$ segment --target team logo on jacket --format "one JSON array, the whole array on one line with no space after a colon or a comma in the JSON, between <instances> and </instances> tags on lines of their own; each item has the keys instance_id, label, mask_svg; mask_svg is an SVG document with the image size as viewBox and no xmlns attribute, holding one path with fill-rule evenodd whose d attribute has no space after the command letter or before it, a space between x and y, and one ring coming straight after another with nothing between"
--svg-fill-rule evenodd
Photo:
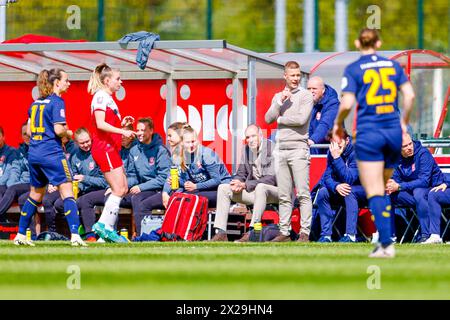
<instances>
[{"instance_id":1,"label":"team logo on jacket","mask_svg":"<svg viewBox=\"0 0 450 320\"><path fill-rule=\"evenodd\" d=\"M316 116L316 120L318 120L318 122L321 118L321 112L317 112Z\"/></svg>"},{"instance_id":2,"label":"team logo on jacket","mask_svg":"<svg viewBox=\"0 0 450 320\"><path fill-rule=\"evenodd\" d=\"M4 163L6 158L5 155L2 155L0 158L0 165L4 165L2 164Z\"/></svg>"},{"instance_id":3,"label":"team logo on jacket","mask_svg":"<svg viewBox=\"0 0 450 320\"><path fill-rule=\"evenodd\" d=\"M62 109L61 108L60 113L61 118L65 118L65 111L66 110Z\"/></svg>"},{"instance_id":4,"label":"team logo on jacket","mask_svg":"<svg viewBox=\"0 0 450 320\"><path fill-rule=\"evenodd\" d=\"M415 170L415 163L413 163L411 169L413 173Z\"/></svg>"},{"instance_id":5,"label":"team logo on jacket","mask_svg":"<svg viewBox=\"0 0 450 320\"><path fill-rule=\"evenodd\" d=\"M96 164L92 161L90 162L89 163L89 170L92 171L94 169L95 165Z\"/></svg>"},{"instance_id":6,"label":"team logo on jacket","mask_svg":"<svg viewBox=\"0 0 450 320\"><path fill-rule=\"evenodd\" d=\"M155 158L154 157L150 157L149 159L149 163L152 167L155 163Z\"/></svg>"}]
</instances>

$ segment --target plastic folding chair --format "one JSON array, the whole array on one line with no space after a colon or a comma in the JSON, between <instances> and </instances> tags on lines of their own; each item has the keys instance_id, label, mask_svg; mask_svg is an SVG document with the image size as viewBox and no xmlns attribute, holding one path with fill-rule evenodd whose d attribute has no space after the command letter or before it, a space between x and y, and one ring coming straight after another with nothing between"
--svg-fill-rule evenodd
<instances>
[{"instance_id":1,"label":"plastic folding chair","mask_svg":"<svg viewBox=\"0 0 450 320\"><path fill-rule=\"evenodd\" d=\"M345 207L345 205L331 205L331 209L336 212L335 213L332 223L332 229L337 235L339 240L342 236L342 234L339 229L337 225L337 222L342 212ZM317 203L318 192L316 192L312 203L313 205L313 209L317 209Z\"/></svg>"},{"instance_id":2,"label":"plastic folding chair","mask_svg":"<svg viewBox=\"0 0 450 320\"><path fill-rule=\"evenodd\" d=\"M445 226L441 236L441 237L443 240L450 226L450 218L447 218L445 214L445 212L450 212L450 207L446 207L442 208L441 216L445 224Z\"/></svg>"},{"instance_id":3,"label":"plastic folding chair","mask_svg":"<svg viewBox=\"0 0 450 320\"><path fill-rule=\"evenodd\" d=\"M409 214L410 212L410 217L401 217L406 220L404 221L407 223L407 227L403 233L399 243L402 244L405 240L405 239L408 234L409 230L410 230L414 232L412 240L412 242L414 242L420 230L420 226L419 219L416 212L414 208L401 206L396 206L396 209L405 209ZM414 221L417 221L417 226L415 230L414 229Z\"/></svg>"}]
</instances>

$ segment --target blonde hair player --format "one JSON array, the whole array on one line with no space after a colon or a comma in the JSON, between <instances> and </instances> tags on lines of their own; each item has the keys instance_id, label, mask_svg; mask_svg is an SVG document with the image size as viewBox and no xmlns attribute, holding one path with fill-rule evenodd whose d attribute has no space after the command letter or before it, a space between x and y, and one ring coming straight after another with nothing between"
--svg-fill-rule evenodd
<instances>
[{"instance_id":1,"label":"blonde hair player","mask_svg":"<svg viewBox=\"0 0 450 320\"><path fill-rule=\"evenodd\" d=\"M91 116L93 123L93 139L91 152L94 160L99 166L111 188L111 192L106 201L101 215L99 221L93 225L92 230L100 237L107 242L128 242L128 240L118 235L115 230L115 225L118 219L119 206L122 199L128 192L128 184L120 153L122 136L129 137L135 136L135 132L123 128L134 123L134 118L130 116L126 116L122 120L118 107L111 96L120 89L122 82L120 75L120 71L112 68L105 64L101 64L95 68L88 85L88 91L93 97L91 105Z\"/></svg>"}]
</instances>

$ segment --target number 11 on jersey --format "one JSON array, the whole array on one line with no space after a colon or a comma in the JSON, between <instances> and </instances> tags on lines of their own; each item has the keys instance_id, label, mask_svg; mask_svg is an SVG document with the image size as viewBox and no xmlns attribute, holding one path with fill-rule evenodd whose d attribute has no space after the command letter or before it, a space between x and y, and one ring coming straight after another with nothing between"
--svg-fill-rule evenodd
<instances>
[{"instance_id":1,"label":"number 11 on jersey","mask_svg":"<svg viewBox=\"0 0 450 320\"><path fill-rule=\"evenodd\" d=\"M37 134L46 132L45 131L45 127L43 125L43 115L45 107L45 105L33 105L32 107L30 119L30 129L34 140L41 140L43 136L39 135L35 135ZM36 121L38 124L37 128L36 126Z\"/></svg>"}]
</instances>

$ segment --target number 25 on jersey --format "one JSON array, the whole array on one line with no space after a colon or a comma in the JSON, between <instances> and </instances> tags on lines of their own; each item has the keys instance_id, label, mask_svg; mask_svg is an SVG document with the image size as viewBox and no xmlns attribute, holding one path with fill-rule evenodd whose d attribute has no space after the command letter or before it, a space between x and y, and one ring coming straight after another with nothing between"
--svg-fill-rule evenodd
<instances>
[{"instance_id":1,"label":"number 25 on jersey","mask_svg":"<svg viewBox=\"0 0 450 320\"><path fill-rule=\"evenodd\" d=\"M391 76L395 76L396 72L395 68L380 68L379 70L371 69L366 70L363 76L363 80L365 84L370 84L370 87L367 93L366 97L366 101L368 105L381 105L395 102L397 95L397 87L395 82L389 78ZM393 106L384 106L386 107L381 109L386 109L385 112L376 112L379 113L389 113L387 111L393 112L394 110ZM380 87L385 90L389 90L389 93L384 95L378 95Z\"/></svg>"}]
</instances>

